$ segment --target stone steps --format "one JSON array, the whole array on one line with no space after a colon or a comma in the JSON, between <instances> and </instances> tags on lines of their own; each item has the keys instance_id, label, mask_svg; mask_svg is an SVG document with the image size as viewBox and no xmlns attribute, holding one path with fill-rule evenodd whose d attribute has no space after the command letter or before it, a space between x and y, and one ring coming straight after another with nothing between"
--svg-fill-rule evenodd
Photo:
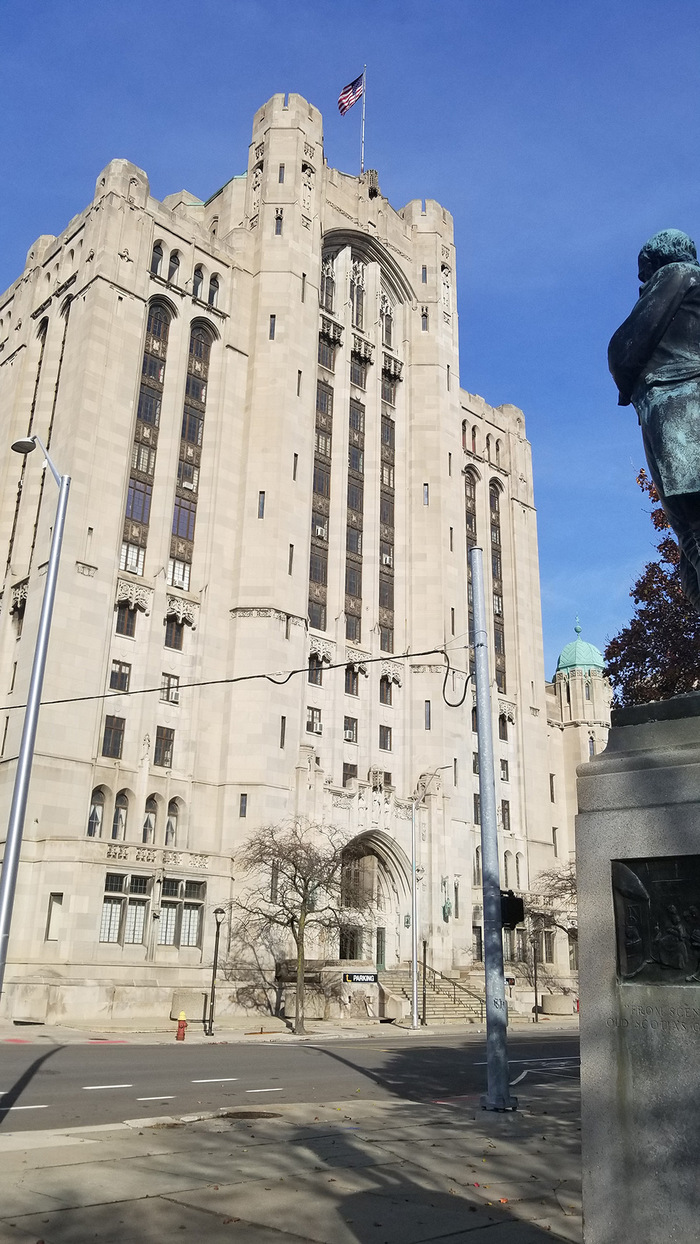
<instances>
[{"instance_id":1,"label":"stone steps","mask_svg":"<svg viewBox=\"0 0 700 1244\"><path fill-rule=\"evenodd\" d=\"M456 1001L449 980L438 980L434 987L429 976L426 991L426 1022L440 1023L472 1021L483 1020L482 997L461 991L457 982ZM383 988L389 992L406 998L410 1003L412 996L412 979L410 969L400 968L379 971L379 981ZM419 972L418 991L418 1002L419 1012L422 1017L423 981Z\"/></svg>"}]
</instances>

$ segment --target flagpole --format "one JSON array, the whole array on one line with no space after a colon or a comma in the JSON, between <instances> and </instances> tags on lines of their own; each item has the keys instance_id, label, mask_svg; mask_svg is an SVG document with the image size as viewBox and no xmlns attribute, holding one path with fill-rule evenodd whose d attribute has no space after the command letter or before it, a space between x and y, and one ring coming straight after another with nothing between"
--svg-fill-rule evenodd
<instances>
[{"instance_id":1,"label":"flagpole","mask_svg":"<svg viewBox=\"0 0 700 1244\"><path fill-rule=\"evenodd\" d=\"M365 112L366 90L366 63L363 68L363 82L362 105L361 139L361 176L364 172L364 157L365 135Z\"/></svg>"}]
</instances>

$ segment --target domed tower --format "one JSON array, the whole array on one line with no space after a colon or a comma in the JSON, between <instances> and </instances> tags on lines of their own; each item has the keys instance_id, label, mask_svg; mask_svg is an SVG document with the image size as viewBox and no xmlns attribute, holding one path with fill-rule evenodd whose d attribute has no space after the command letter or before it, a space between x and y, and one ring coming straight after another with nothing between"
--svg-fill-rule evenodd
<instances>
[{"instance_id":1,"label":"domed tower","mask_svg":"<svg viewBox=\"0 0 700 1244\"><path fill-rule=\"evenodd\" d=\"M598 648L581 638L581 627L577 617L575 627L576 639L564 647L558 659L554 681L558 723L565 727L573 727L579 736L577 763L589 758L604 748L610 723L610 707L612 695L610 685L604 674L604 659Z\"/></svg>"}]
</instances>

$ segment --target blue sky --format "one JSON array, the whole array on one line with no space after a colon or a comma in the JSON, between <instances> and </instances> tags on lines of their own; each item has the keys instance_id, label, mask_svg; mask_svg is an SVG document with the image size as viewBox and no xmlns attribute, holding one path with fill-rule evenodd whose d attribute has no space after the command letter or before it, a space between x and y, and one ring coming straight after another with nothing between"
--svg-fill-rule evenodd
<instances>
[{"instance_id":1,"label":"blue sky","mask_svg":"<svg viewBox=\"0 0 700 1244\"><path fill-rule=\"evenodd\" d=\"M606 343L637 297L636 253L649 234L673 226L697 235L700 188L699 70L700 8L695 0L371 0L343 4L329 0L125 0L109 5L89 0L5 0L1 5L5 200L0 229L0 289L18 276L30 245L40 233L58 232L91 199L97 174L112 157L128 157L146 170L157 198L184 187L205 198L245 165L253 112L274 92L299 91L323 112L328 163L349 172L359 171L359 104L343 119L335 107L340 88L368 65L366 164L379 170L381 189L397 209L412 198L435 197L453 213L457 243L462 385L496 405L507 400L523 407L533 451L539 530L546 672L551 677L558 652L571 637L574 615L579 612L584 636L601 647L630 617L629 587L655 549L646 505L633 480L644 458L634 411L619 408L606 365Z\"/></svg>"}]
</instances>

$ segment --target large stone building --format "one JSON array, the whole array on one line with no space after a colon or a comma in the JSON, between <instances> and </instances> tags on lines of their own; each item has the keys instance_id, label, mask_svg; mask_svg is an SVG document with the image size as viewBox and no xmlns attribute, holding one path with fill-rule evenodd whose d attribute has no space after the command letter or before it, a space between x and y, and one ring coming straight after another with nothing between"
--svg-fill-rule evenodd
<instances>
[{"instance_id":1,"label":"large stone building","mask_svg":"<svg viewBox=\"0 0 700 1244\"><path fill-rule=\"evenodd\" d=\"M521 411L510 405L494 409L460 387L453 219L436 201L414 200L397 212L382 195L374 173L350 177L326 165L320 113L298 95L276 95L255 116L247 170L205 201L185 191L155 200L143 170L116 159L98 176L94 199L57 237L41 236L30 249L24 273L0 299L0 546L4 567L0 636L0 819L6 824L56 501L53 482L36 459L10 453L11 441L38 432L72 485L10 946L3 1010L21 1018L87 1018L115 1024L167 1017L176 991L204 989L210 975L215 906L236 907L236 850L256 826L296 816L338 825L360 840L376 884L379 914L372 930L344 929L335 954L396 965L409 958L411 798L417 795L421 928L430 963L443 972L467 970L480 953L478 758L470 686L461 709L468 655L467 547L484 546L492 644L493 707L504 882L522 891L574 843L563 823L561 845L553 844L550 799L552 756L548 735L531 456ZM303 670L278 686L261 675Z\"/></svg>"}]
</instances>

